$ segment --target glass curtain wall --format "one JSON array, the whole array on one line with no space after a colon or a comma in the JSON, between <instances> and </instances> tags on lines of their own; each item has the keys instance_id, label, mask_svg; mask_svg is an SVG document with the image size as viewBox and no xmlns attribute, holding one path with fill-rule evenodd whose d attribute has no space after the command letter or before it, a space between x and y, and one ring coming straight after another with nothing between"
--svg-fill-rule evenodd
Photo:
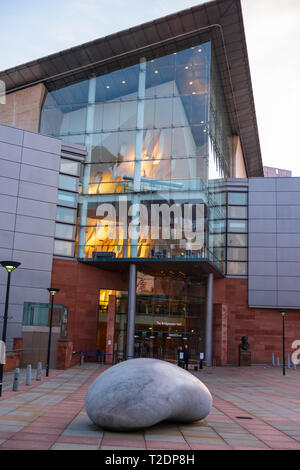
<instances>
[{"instance_id":1,"label":"glass curtain wall","mask_svg":"<svg viewBox=\"0 0 300 470\"><path fill-rule=\"evenodd\" d=\"M191 257L203 258L208 256L207 213L209 181L213 178L231 176L230 128L216 67L211 58L211 43L207 42L166 56L149 60L142 57L138 64L100 76L48 93L42 112L41 133L87 145L88 155L81 175L79 229L77 240L77 257L87 259L105 255L116 258L125 257L162 257L166 258ZM185 207L188 203L191 207L189 230L184 230ZM200 229L202 235L194 243L191 234ZM154 205L159 206L158 215L152 218L151 210ZM143 210L135 208L143 203Z\"/></svg>"}]
</instances>

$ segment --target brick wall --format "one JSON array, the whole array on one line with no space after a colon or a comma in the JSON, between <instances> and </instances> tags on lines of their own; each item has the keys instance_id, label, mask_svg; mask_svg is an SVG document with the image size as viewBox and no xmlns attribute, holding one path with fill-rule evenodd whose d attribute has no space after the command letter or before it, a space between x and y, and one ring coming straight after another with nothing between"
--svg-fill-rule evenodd
<instances>
[{"instance_id":1,"label":"brick wall","mask_svg":"<svg viewBox=\"0 0 300 470\"><path fill-rule=\"evenodd\" d=\"M73 348L75 351L84 350L96 350L99 295L99 290L103 288L115 290L127 290L128 286L127 276L123 274L105 271L93 266L71 260L53 259L52 281L52 285L60 290L55 299L55 303L64 305L68 307L68 327L67 336L73 343Z\"/></svg>"},{"instance_id":2,"label":"brick wall","mask_svg":"<svg viewBox=\"0 0 300 470\"><path fill-rule=\"evenodd\" d=\"M214 323L214 343L216 346L216 359L219 353L218 344L221 332L220 327L221 322L220 315L220 305L227 310L227 364L238 364L238 346L241 341L241 336L248 336L248 341L251 345L252 357L252 363L266 363L271 364L272 358L272 351L282 359L282 318L278 309L248 308L247 279L228 279L215 280L214 287L214 303L218 304L214 309L215 318ZM294 340L300 340L300 310L289 310L285 318L286 342L286 354L293 352L291 345ZM223 355L224 353L224 337L223 339Z\"/></svg>"}]
</instances>

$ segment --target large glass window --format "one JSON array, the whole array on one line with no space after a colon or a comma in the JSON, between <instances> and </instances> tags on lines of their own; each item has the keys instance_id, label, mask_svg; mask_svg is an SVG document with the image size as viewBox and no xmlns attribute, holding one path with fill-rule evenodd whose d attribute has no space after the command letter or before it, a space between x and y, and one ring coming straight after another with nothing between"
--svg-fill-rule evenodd
<instances>
[{"instance_id":1,"label":"large glass window","mask_svg":"<svg viewBox=\"0 0 300 470\"><path fill-rule=\"evenodd\" d=\"M73 256L74 252L74 243L72 242L59 240L55 240L54 247L54 254L62 256L71 257Z\"/></svg>"},{"instance_id":2,"label":"large glass window","mask_svg":"<svg viewBox=\"0 0 300 470\"><path fill-rule=\"evenodd\" d=\"M71 224L75 224L76 220L76 211L72 209L70 209L63 207L57 207L57 211L56 220L60 222L70 223Z\"/></svg>"},{"instance_id":3,"label":"large glass window","mask_svg":"<svg viewBox=\"0 0 300 470\"><path fill-rule=\"evenodd\" d=\"M226 244L219 246L215 245L216 235L226 231L226 208L225 193L215 194L208 189L210 179L232 176L231 130L222 89L219 80L219 72L213 60L210 41L183 50L171 51L168 55L147 60L142 57L134 65L69 86L48 93L43 107L41 121L41 132L73 142L85 143L88 153L80 179L80 202L87 197L98 204L114 202L119 194L128 194L129 202L143 202L147 204L162 202L171 205L180 199L186 203L201 204L206 207L213 207L212 215L202 215L202 236L194 248L184 234L181 239L152 239L150 234L133 241L126 237L126 229L122 230L112 239L108 239L101 221L97 220L97 229L90 230L89 224L90 218L88 212L79 219L84 222L79 228L80 258L92 257L100 251L111 251L117 257L152 256L152 253L166 253L175 256L190 256L203 257L208 246L214 260L224 255ZM67 191L77 191L76 177L78 173L76 163L62 159L60 180L59 205L76 208L76 197ZM58 217L59 222L68 222L66 213L59 212ZM193 218L192 227L196 226L197 218Z\"/></svg>"},{"instance_id":4,"label":"large glass window","mask_svg":"<svg viewBox=\"0 0 300 470\"><path fill-rule=\"evenodd\" d=\"M58 238L68 239L72 239L74 238L74 234L75 226L58 223L56 223L56 230L55 237Z\"/></svg>"},{"instance_id":5,"label":"large glass window","mask_svg":"<svg viewBox=\"0 0 300 470\"><path fill-rule=\"evenodd\" d=\"M76 207L77 203L77 194L73 193L66 192L62 191L58 191L58 204L63 206Z\"/></svg>"}]
</instances>

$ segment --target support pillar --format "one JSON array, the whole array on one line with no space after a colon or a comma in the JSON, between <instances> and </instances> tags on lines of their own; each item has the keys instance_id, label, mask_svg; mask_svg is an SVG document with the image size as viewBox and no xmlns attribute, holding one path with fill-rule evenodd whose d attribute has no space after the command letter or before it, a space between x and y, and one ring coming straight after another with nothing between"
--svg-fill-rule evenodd
<instances>
[{"instance_id":1,"label":"support pillar","mask_svg":"<svg viewBox=\"0 0 300 470\"><path fill-rule=\"evenodd\" d=\"M80 221L78 258L85 258L86 229L87 219L88 198L89 190L91 165L90 164L92 160L92 143L94 128L95 113L96 105L95 106L96 98L96 86L97 84L96 77L92 77L89 81L86 127L85 131L86 131L85 143L87 150L87 157L84 163L84 171L82 185L82 196L80 196L79 201L81 204Z\"/></svg>"},{"instance_id":2,"label":"support pillar","mask_svg":"<svg viewBox=\"0 0 300 470\"><path fill-rule=\"evenodd\" d=\"M114 336L115 326L116 304L116 296L114 295L110 295L109 298L107 317L107 324L106 343L105 354L106 352L105 362L112 364L113 362L114 356L113 358L114 350Z\"/></svg>"},{"instance_id":3,"label":"support pillar","mask_svg":"<svg viewBox=\"0 0 300 470\"><path fill-rule=\"evenodd\" d=\"M213 273L209 273L207 281L206 296L206 307L205 330L205 356L206 366L212 367L212 344L213 322Z\"/></svg>"},{"instance_id":4,"label":"support pillar","mask_svg":"<svg viewBox=\"0 0 300 470\"><path fill-rule=\"evenodd\" d=\"M129 274L128 297L128 306L127 327L126 350L126 359L133 358L134 354L134 339L135 325L136 303L136 291L137 273L135 264L130 264L129 269Z\"/></svg>"}]
</instances>

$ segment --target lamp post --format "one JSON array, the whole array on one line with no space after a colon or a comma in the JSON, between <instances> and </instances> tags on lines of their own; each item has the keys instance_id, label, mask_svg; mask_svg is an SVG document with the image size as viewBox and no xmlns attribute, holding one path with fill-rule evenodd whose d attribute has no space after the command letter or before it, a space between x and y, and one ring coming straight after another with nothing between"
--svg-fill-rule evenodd
<instances>
[{"instance_id":1,"label":"lamp post","mask_svg":"<svg viewBox=\"0 0 300 470\"><path fill-rule=\"evenodd\" d=\"M280 311L280 312L282 316L282 339L283 357L283 361L282 365L283 369L283 374L285 377L285 316L287 312L285 311Z\"/></svg>"},{"instance_id":2,"label":"lamp post","mask_svg":"<svg viewBox=\"0 0 300 470\"><path fill-rule=\"evenodd\" d=\"M0 263L2 267L6 269L8 274L7 283L6 295L5 306L3 324L2 337L2 341L5 345L6 339L7 321L8 317L8 313L9 295L10 288L11 274L21 263L12 261L1 261ZM2 396L2 386L3 374L4 364L0 364L0 396Z\"/></svg>"},{"instance_id":3,"label":"lamp post","mask_svg":"<svg viewBox=\"0 0 300 470\"><path fill-rule=\"evenodd\" d=\"M59 292L59 289L53 288L49 288L46 290L48 290L51 296L51 304L50 323L49 331L48 346L47 358L46 371L46 375L48 378L49 374L50 359L51 343L52 325L53 315L54 297L57 292Z\"/></svg>"}]
</instances>

